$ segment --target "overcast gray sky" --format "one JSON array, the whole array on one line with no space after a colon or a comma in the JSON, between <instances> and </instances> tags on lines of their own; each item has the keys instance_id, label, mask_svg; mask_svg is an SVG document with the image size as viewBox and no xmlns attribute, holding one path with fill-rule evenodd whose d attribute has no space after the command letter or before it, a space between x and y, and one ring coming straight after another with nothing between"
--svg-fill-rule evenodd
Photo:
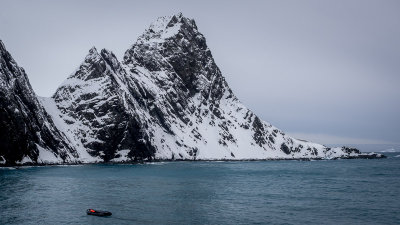
<instances>
[{"instance_id":1,"label":"overcast gray sky","mask_svg":"<svg viewBox=\"0 0 400 225\"><path fill-rule=\"evenodd\" d=\"M394 143L400 143L400 1L392 0L339 0L331 1L315 0L289 1L285 0L267 1L142 1L28 0L0 0L0 37L20 66L24 67L37 94L41 96L50 96L64 79L77 68L91 47L111 49L121 60L124 53L137 38L157 17L181 12L187 17L195 19L199 29L204 35L218 65L239 99L263 119L298 138L304 138L325 144Z\"/></svg>"}]
</instances>

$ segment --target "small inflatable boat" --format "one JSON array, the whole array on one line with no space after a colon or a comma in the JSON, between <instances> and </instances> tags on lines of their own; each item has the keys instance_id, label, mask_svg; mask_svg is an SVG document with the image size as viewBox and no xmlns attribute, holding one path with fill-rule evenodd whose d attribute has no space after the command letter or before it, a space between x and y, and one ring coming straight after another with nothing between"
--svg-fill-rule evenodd
<instances>
[{"instance_id":1,"label":"small inflatable boat","mask_svg":"<svg viewBox=\"0 0 400 225\"><path fill-rule=\"evenodd\" d=\"M98 210L91 209L87 209L87 213L88 215L101 216L111 216L112 214L111 212Z\"/></svg>"}]
</instances>

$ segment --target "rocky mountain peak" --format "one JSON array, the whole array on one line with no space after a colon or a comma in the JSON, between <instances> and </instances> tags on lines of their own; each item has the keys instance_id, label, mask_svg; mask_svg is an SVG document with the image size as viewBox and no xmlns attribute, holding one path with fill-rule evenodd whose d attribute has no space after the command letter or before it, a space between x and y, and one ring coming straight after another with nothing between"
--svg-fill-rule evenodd
<instances>
[{"instance_id":1,"label":"rocky mountain peak","mask_svg":"<svg viewBox=\"0 0 400 225\"><path fill-rule=\"evenodd\" d=\"M96 47L94 45L88 52L88 53L85 58L85 61L91 59L98 59L100 56L99 52L98 52Z\"/></svg>"},{"instance_id":2,"label":"rocky mountain peak","mask_svg":"<svg viewBox=\"0 0 400 225\"><path fill-rule=\"evenodd\" d=\"M62 102L66 105L59 105L59 108L66 107L70 107L88 99L95 98L103 92L109 94L117 85L115 76L123 69L119 61L111 51L103 49L99 52L95 47L92 47L81 64L58 88L53 96L52 96L56 102Z\"/></svg>"},{"instance_id":3,"label":"rocky mountain peak","mask_svg":"<svg viewBox=\"0 0 400 225\"><path fill-rule=\"evenodd\" d=\"M226 91L231 92L220 72L206 43L206 39L198 30L194 20L185 17L180 13L175 15L159 18L145 31L125 54L123 62L131 67L141 66L154 73L166 71L171 81L176 82L176 76L184 88L183 92L188 92L192 96L200 92L205 98L216 97L209 92L212 90L218 92L218 99Z\"/></svg>"},{"instance_id":4,"label":"rocky mountain peak","mask_svg":"<svg viewBox=\"0 0 400 225\"><path fill-rule=\"evenodd\" d=\"M159 17L156 21L152 23L146 31L141 35L133 46L126 53L124 59L127 60L130 58L132 51L136 46L141 46L145 47L147 51L157 50L162 51L169 47L170 47L171 42L177 42L181 45L185 44L187 46L191 44L195 44L199 45L202 50L206 49L206 45L204 36L198 31L194 20L183 16L182 13L179 13L174 15L170 16Z\"/></svg>"},{"instance_id":5,"label":"rocky mountain peak","mask_svg":"<svg viewBox=\"0 0 400 225\"><path fill-rule=\"evenodd\" d=\"M160 17L154 22L152 23L142 36L144 39L157 38L165 39L173 36L178 33L182 30L192 30L192 34L195 29L197 32L197 27L194 20L186 17L184 17L182 13L178 13L173 15Z\"/></svg>"},{"instance_id":6,"label":"rocky mountain peak","mask_svg":"<svg viewBox=\"0 0 400 225\"><path fill-rule=\"evenodd\" d=\"M94 79L98 79L106 75L111 73L104 72L108 69L114 70L120 67L120 63L114 54L110 50L103 49L99 52L94 46L89 51L84 60L81 64L69 77L67 81L74 78L85 81ZM60 86L62 86L66 83L64 83Z\"/></svg>"}]
</instances>

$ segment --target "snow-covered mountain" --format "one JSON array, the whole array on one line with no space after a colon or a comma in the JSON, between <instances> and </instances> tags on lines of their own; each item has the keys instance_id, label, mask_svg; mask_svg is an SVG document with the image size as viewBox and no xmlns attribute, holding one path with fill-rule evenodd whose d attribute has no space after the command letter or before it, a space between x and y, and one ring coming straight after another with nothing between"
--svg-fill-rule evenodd
<instances>
[{"instance_id":1,"label":"snow-covered mountain","mask_svg":"<svg viewBox=\"0 0 400 225\"><path fill-rule=\"evenodd\" d=\"M86 162L167 159L211 160L228 159L275 159L357 157L360 153L357 149L345 148L329 148L322 145L292 138L270 124L263 121L241 103L229 87L216 64L206 43L206 39L198 30L194 20L186 18L181 14L160 18L151 25L126 52L121 63L113 53L104 49L99 52L93 47L77 70L64 81L51 98L41 98L39 104L36 100L24 73L24 79L33 100L39 109L41 118L47 118L45 124L53 130L63 146L64 157L59 154L60 150L43 144L39 146L51 151L66 162ZM23 152L22 156L29 156L32 161L36 160ZM46 110L42 110L40 103Z\"/></svg>"}]
</instances>

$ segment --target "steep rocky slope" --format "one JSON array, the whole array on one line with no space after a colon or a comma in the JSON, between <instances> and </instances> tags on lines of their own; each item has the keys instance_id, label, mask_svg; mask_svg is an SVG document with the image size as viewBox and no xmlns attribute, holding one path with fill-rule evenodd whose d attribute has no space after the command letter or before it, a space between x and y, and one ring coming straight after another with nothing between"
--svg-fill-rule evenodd
<instances>
[{"instance_id":1,"label":"steep rocky slope","mask_svg":"<svg viewBox=\"0 0 400 225\"><path fill-rule=\"evenodd\" d=\"M5 48L4 44L0 40L0 164L11 164L19 163L40 162L38 163L73 161L77 156L75 150L69 146L64 136L55 126L53 122L40 103L32 89L25 72L23 68L19 67L10 54Z\"/></svg>"}]
</instances>

